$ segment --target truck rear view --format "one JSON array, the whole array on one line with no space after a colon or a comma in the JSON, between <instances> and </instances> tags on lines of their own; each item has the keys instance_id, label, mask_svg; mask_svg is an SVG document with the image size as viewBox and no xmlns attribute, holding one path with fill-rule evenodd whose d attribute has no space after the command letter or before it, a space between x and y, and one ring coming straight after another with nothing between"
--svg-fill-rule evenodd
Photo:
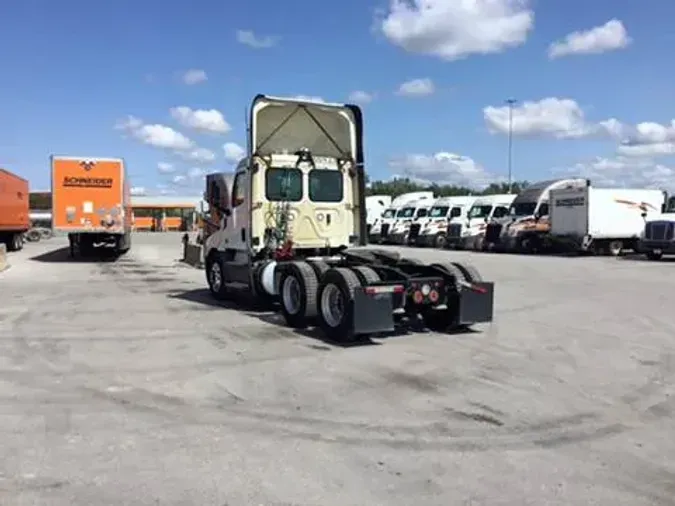
<instances>
[{"instance_id":1,"label":"truck rear view","mask_svg":"<svg viewBox=\"0 0 675 506\"><path fill-rule=\"evenodd\" d=\"M111 248L115 254L123 254L129 250L131 243L131 214L130 187L123 159L103 158L60 157L54 156L52 160L52 216L54 232L68 235L72 257L78 252L85 256L90 255L97 248Z\"/></svg>"},{"instance_id":2,"label":"truck rear view","mask_svg":"<svg viewBox=\"0 0 675 506\"><path fill-rule=\"evenodd\" d=\"M8 251L17 251L23 248L23 234L30 228L29 209L29 183L24 179L4 169L0 169L0 243L6 244Z\"/></svg>"}]
</instances>

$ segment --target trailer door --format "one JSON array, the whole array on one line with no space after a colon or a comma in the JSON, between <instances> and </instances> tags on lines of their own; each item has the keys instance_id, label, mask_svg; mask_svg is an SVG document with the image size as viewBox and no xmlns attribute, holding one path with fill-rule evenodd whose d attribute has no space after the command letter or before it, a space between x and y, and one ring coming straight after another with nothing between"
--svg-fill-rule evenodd
<instances>
[{"instance_id":1,"label":"trailer door","mask_svg":"<svg viewBox=\"0 0 675 506\"><path fill-rule=\"evenodd\" d=\"M550 191L550 212L551 234L558 236L571 236L582 237L587 234L588 226L589 192L589 188L585 187L581 188L569 188Z\"/></svg>"}]
</instances>

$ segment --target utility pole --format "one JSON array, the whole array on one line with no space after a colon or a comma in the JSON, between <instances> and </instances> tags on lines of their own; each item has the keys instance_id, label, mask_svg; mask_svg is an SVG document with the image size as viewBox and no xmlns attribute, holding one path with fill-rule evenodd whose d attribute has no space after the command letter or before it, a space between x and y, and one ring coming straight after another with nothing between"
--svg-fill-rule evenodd
<instances>
[{"instance_id":1,"label":"utility pole","mask_svg":"<svg viewBox=\"0 0 675 506\"><path fill-rule=\"evenodd\" d=\"M509 119L508 142L508 193L511 194L512 192L513 181L512 178L512 159L513 137L513 108L517 101L515 98L510 98L506 100L509 110Z\"/></svg>"}]
</instances>

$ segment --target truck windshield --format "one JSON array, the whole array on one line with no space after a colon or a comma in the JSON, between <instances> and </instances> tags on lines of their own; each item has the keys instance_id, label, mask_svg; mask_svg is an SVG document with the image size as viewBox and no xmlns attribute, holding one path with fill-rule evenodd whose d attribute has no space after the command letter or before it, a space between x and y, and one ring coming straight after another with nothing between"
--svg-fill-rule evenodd
<instances>
[{"instance_id":1,"label":"truck windshield","mask_svg":"<svg viewBox=\"0 0 675 506\"><path fill-rule=\"evenodd\" d=\"M266 197L268 201L287 201L296 202L302 200L303 190L303 175L300 169L271 168L266 171Z\"/></svg>"},{"instance_id":2,"label":"truck windshield","mask_svg":"<svg viewBox=\"0 0 675 506\"><path fill-rule=\"evenodd\" d=\"M407 207L398 211L396 218L411 218L413 217L415 212L415 208L411 207Z\"/></svg>"},{"instance_id":3,"label":"truck windshield","mask_svg":"<svg viewBox=\"0 0 675 506\"><path fill-rule=\"evenodd\" d=\"M431 210L429 214L429 217L434 218L442 218L446 217L449 210L449 206L436 206L431 208Z\"/></svg>"},{"instance_id":4,"label":"truck windshield","mask_svg":"<svg viewBox=\"0 0 675 506\"><path fill-rule=\"evenodd\" d=\"M492 205L476 205L471 207L468 218L472 219L485 218L489 217L493 207Z\"/></svg>"},{"instance_id":5,"label":"truck windshield","mask_svg":"<svg viewBox=\"0 0 675 506\"><path fill-rule=\"evenodd\" d=\"M393 218L395 217L396 211L393 209L388 209L382 214L382 218L388 219Z\"/></svg>"},{"instance_id":6,"label":"truck windshield","mask_svg":"<svg viewBox=\"0 0 675 506\"><path fill-rule=\"evenodd\" d=\"M334 170L324 170L314 169L309 172L309 197L312 202L340 202L343 198L343 175L340 171Z\"/></svg>"},{"instance_id":7,"label":"truck windshield","mask_svg":"<svg viewBox=\"0 0 675 506\"><path fill-rule=\"evenodd\" d=\"M510 216L518 216L520 217L533 215L535 211L537 206L537 202L521 202L512 204L510 208Z\"/></svg>"}]
</instances>

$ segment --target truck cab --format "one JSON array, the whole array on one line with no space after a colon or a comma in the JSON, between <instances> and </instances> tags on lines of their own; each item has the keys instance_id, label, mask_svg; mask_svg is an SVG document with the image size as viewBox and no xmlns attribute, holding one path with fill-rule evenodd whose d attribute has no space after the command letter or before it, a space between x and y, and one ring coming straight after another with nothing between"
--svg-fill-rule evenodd
<instances>
[{"instance_id":1,"label":"truck cab","mask_svg":"<svg viewBox=\"0 0 675 506\"><path fill-rule=\"evenodd\" d=\"M429 212L433 205L433 200L429 199L423 199L409 203L398 211L396 221L391 230L388 241L390 243L401 245L408 245L411 238L416 238L419 232L421 226L421 222L428 216Z\"/></svg>"},{"instance_id":2,"label":"truck cab","mask_svg":"<svg viewBox=\"0 0 675 506\"><path fill-rule=\"evenodd\" d=\"M385 195L371 195L371 196L366 197L367 227L369 235L373 226L382 216L385 211L391 204L392 200L391 196Z\"/></svg>"},{"instance_id":3,"label":"truck cab","mask_svg":"<svg viewBox=\"0 0 675 506\"><path fill-rule=\"evenodd\" d=\"M426 220L422 223L420 233L415 242L421 246L426 246L443 247L446 243L448 226L450 221L454 218L461 217L467 203L467 197L459 196L454 197L443 197L435 201Z\"/></svg>"},{"instance_id":4,"label":"truck cab","mask_svg":"<svg viewBox=\"0 0 675 506\"><path fill-rule=\"evenodd\" d=\"M495 219L487 225L484 240L485 246L506 251L532 251L536 249L540 239L550 231L549 216L549 197L551 190L563 188L583 187L591 184L586 178L565 178L567 179L549 180L541 181L528 186L514 199L510 207L508 216L500 219Z\"/></svg>"},{"instance_id":5,"label":"truck cab","mask_svg":"<svg viewBox=\"0 0 675 506\"><path fill-rule=\"evenodd\" d=\"M491 221L503 219L509 215L511 205L516 197L516 194L504 194L500 195L491 195L478 198L473 204L469 210L465 224L461 231L460 239L457 245L459 248L466 249L482 250L484 236L487 226Z\"/></svg>"},{"instance_id":6,"label":"truck cab","mask_svg":"<svg viewBox=\"0 0 675 506\"><path fill-rule=\"evenodd\" d=\"M645 217L645 225L639 239L638 248L638 252L645 254L648 260L656 261L660 260L665 255L675 255L675 197L666 197L666 202L662 209L662 213L651 218Z\"/></svg>"},{"instance_id":7,"label":"truck cab","mask_svg":"<svg viewBox=\"0 0 675 506\"><path fill-rule=\"evenodd\" d=\"M433 192L425 191L420 192L413 192L400 195L392 200L391 204L383 213L381 218L376 220L370 230L369 237L369 242L374 243L384 243L389 242L389 235L400 217L403 213L402 209L412 202L420 200L433 199Z\"/></svg>"}]
</instances>

